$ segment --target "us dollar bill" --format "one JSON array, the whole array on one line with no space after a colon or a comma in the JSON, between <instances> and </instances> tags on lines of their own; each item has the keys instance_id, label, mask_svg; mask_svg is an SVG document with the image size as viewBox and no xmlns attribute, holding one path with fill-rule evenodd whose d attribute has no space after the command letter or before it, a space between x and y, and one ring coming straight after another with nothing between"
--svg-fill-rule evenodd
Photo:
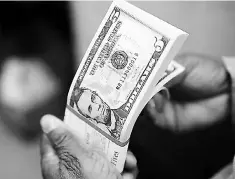
<instances>
[{"instance_id":1,"label":"us dollar bill","mask_svg":"<svg viewBox=\"0 0 235 179\"><path fill-rule=\"evenodd\" d=\"M186 69L183 66L176 62L177 61L172 60L169 65L165 71L162 75L161 79L160 80L156 82L155 88L154 88L151 97L150 95L150 99L157 93L163 89L165 89L165 85L168 83L184 71Z\"/></svg>"},{"instance_id":2,"label":"us dollar bill","mask_svg":"<svg viewBox=\"0 0 235 179\"><path fill-rule=\"evenodd\" d=\"M91 42L85 54L73 80L68 94L67 103L64 120L76 133L81 140L89 147L104 152L111 163L121 172L124 166L129 140L133 126L140 113L150 98L155 88L156 83L161 79L164 72L187 38L188 34L126 2L118 0L112 3L101 24Z\"/></svg>"}]
</instances>

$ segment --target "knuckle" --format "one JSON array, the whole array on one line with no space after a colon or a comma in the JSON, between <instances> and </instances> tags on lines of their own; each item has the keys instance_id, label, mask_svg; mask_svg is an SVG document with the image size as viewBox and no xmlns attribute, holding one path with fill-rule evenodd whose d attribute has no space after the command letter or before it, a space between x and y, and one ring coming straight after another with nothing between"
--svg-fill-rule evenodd
<instances>
[{"instance_id":1,"label":"knuckle","mask_svg":"<svg viewBox=\"0 0 235 179\"><path fill-rule=\"evenodd\" d=\"M56 131L52 131L51 136L51 137L53 140L53 144L56 149L58 148L65 147L69 144L67 143L72 140L72 135L70 133L63 129L57 129Z\"/></svg>"},{"instance_id":2,"label":"knuckle","mask_svg":"<svg viewBox=\"0 0 235 179\"><path fill-rule=\"evenodd\" d=\"M59 156L60 160L60 170L63 171L63 175L68 174L71 176L75 176L75 178L82 178L80 179L84 178L84 176L82 170L81 164L77 157L76 157L68 152L63 150L63 152L61 152Z\"/></svg>"}]
</instances>

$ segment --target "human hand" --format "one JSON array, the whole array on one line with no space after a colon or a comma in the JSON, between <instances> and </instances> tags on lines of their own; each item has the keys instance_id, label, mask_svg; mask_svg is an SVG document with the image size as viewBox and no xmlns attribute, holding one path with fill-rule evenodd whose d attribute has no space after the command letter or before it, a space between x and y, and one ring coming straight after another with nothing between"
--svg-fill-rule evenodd
<instances>
[{"instance_id":1,"label":"human hand","mask_svg":"<svg viewBox=\"0 0 235 179\"><path fill-rule=\"evenodd\" d=\"M222 61L206 56L194 54L187 54L176 57L178 58L174 59L185 67L185 71L170 83L169 88L171 96L170 100L165 98L161 93L155 95L149 102L147 106L147 109L151 117L156 125L176 131L182 131L191 130L195 128L204 127L220 121L228 117L230 109L229 95L230 91L230 78Z\"/></svg>"},{"instance_id":2,"label":"human hand","mask_svg":"<svg viewBox=\"0 0 235 179\"><path fill-rule=\"evenodd\" d=\"M42 139L40 148L41 150L41 163L43 178L46 179L94 179L121 179L122 177L116 169L106 158L101 152L91 149L86 148L82 143L63 122L53 116L47 115L42 118L41 123L42 128L44 132Z\"/></svg>"},{"instance_id":3,"label":"human hand","mask_svg":"<svg viewBox=\"0 0 235 179\"><path fill-rule=\"evenodd\" d=\"M125 164L124 171L122 177L123 175L123 179L136 179L138 174L137 160L136 159L134 155L130 150L129 152L128 150L126 159Z\"/></svg>"}]
</instances>

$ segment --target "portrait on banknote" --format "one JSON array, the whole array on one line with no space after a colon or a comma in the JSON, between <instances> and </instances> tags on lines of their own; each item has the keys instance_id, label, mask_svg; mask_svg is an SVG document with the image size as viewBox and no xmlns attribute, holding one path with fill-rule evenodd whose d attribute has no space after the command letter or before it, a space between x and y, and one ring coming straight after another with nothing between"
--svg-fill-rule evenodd
<instances>
[{"instance_id":1,"label":"portrait on banknote","mask_svg":"<svg viewBox=\"0 0 235 179\"><path fill-rule=\"evenodd\" d=\"M158 64L159 59L169 40L167 37L157 33L151 28L134 18L126 12L115 6L114 8L104 25L100 30L89 49L89 53L87 53L76 76L70 95L69 100L70 100L68 108L79 118L91 127L95 129L109 139L119 144L126 142L126 138L122 135L125 131L126 127L130 121L129 115L141 93L153 70ZM145 33L145 36L140 35Z\"/></svg>"},{"instance_id":2,"label":"portrait on banknote","mask_svg":"<svg viewBox=\"0 0 235 179\"><path fill-rule=\"evenodd\" d=\"M104 130L110 134L110 135L116 139L119 139L122 129L126 119L124 114L121 110L117 109L111 109L107 103L100 97L98 93L87 88L75 88L74 92L72 97L74 105L73 106L80 114L91 121L103 130Z\"/></svg>"},{"instance_id":3,"label":"portrait on banknote","mask_svg":"<svg viewBox=\"0 0 235 179\"><path fill-rule=\"evenodd\" d=\"M170 80L182 72L184 68L175 63L169 64L176 54L187 36L187 34L163 21L125 2L119 1L113 2L93 38L79 66L70 88L68 96L64 120L76 133L83 141L87 146L102 151L107 155L108 159L119 171L123 170L130 137L133 127L141 111L150 99Z\"/></svg>"}]
</instances>

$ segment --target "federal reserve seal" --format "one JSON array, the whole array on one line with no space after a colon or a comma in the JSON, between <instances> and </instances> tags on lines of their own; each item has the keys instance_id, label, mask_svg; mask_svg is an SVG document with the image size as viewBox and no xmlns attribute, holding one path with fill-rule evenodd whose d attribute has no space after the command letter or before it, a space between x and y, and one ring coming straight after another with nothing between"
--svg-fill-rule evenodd
<instances>
[{"instance_id":1,"label":"federal reserve seal","mask_svg":"<svg viewBox=\"0 0 235 179\"><path fill-rule=\"evenodd\" d=\"M128 55L123 51L116 51L112 56L111 58L111 62L114 68L118 69L122 69L125 68L126 64L127 66L128 60Z\"/></svg>"}]
</instances>

